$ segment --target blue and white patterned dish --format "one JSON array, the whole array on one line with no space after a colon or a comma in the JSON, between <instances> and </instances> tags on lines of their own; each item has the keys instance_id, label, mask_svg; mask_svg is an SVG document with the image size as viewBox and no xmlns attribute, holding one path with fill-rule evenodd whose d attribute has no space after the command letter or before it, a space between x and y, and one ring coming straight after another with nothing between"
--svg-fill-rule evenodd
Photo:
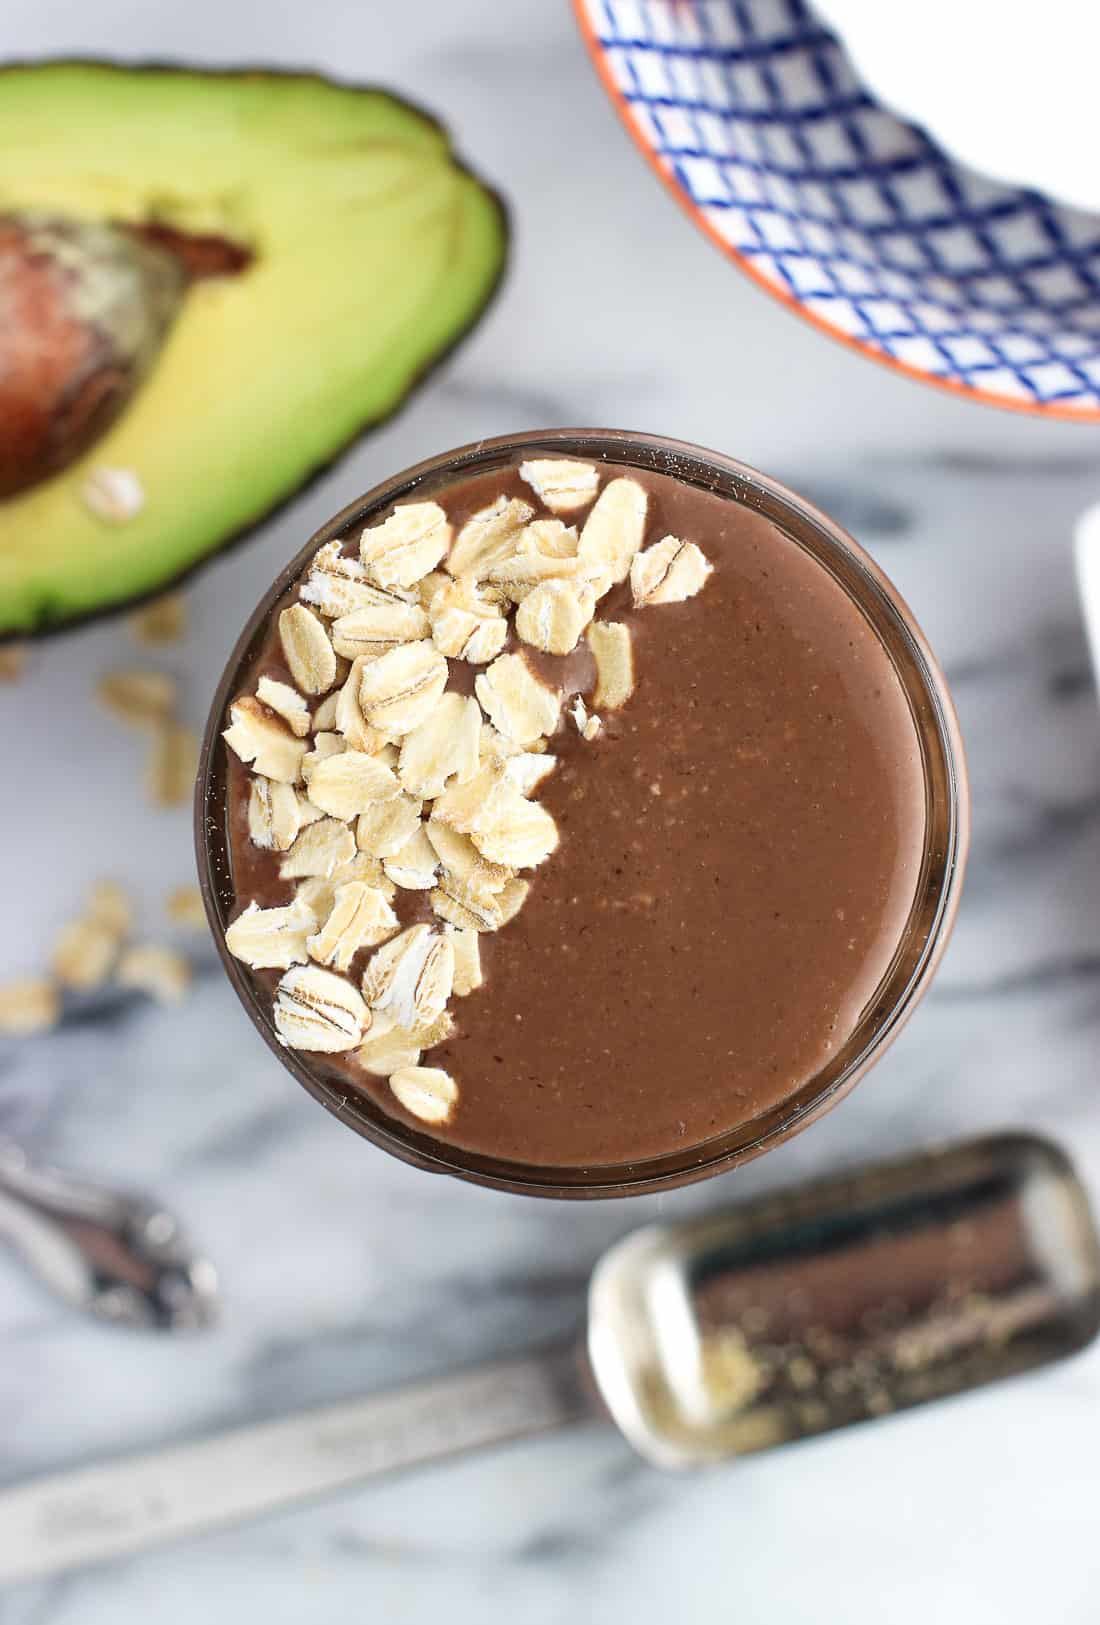
<instances>
[{"instance_id":1,"label":"blue and white patterned dish","mask_svg":"<svg viewBox=\"0 0 1100 1625\"><path fill-rule=\"evenodd\" d=\"M959 165L920 129L883 109L862 86L840 44L802 0L574 0L578 21L601 77L638 146L706 234L764 288L815 325L882 363L978 400L1050 417L1100 420L1100 217L1059 206L1040 193L993 182Z\"/></svg>"}]
</instances>

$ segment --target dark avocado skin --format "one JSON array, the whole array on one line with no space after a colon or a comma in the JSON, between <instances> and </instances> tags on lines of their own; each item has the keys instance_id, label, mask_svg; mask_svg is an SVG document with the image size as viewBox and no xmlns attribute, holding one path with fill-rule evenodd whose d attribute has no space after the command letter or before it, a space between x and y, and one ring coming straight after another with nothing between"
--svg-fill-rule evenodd
<instances>
[{"instance_id":1,"label":"dark avocado skin","mask_svg":"<svg viewBox=\"0 0 1100 1625\"><path fill-rule=\"evenodd\" d=\"M497 297L512 258L512 216L507 200L451 147L449 127L415 101L380 85L340 79L313 71L296 72L261 65L220 68L172 60L120 61L107 57L65 56L52 58L10 59L0 64L0 95L5 75L39 67L103 67L144 72L195 73L207 78L297 80L328 84L382 96L415 115L448 139L453 166L475 181L495 208L500 222L503 246L500 264L480 308L421 372L386 412L367 421L338 447L327 461L314 469L292 492L276 502L250 524L230 534L195 561L146 592L30 630L0 632L0 645L52 638L138 608L187 582L231 549L242 546L275 517L290 508L297 499L326 477L349 451L393 419L474 331Z\"/></svg>"}]
</instances>

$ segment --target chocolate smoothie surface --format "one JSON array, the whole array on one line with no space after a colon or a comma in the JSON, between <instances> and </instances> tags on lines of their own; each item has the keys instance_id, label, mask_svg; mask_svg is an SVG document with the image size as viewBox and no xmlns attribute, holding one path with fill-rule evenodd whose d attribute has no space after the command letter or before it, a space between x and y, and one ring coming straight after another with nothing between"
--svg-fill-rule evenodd
<instances>
[{"instance_id":1,"label":"chocolate smoothie surface","mask_svg":"<svg viewBox=\"0 0 1100 1625\"><path fill-rule=\"evenodd\" d=\"M633 648L634 690L617 709L596 703L597 670L584 629L566 655L535 651L517 636L514 604L501 605L509 624L505 649L562 698L560 720L542 747L557 765L528 795L553 819L558 845L536 866L515 868L530 889L511 919L478 937L482 986L450 999L417 1064L436 1071L403 1090L360 1065L357 1046L300 1058L338 1088L369 1092L386 1113L433 1137L501 1159L574 1168L627 1163L689 1148L750 1122L801 1089L849 1040L892 963L913 905L925 844L925 789L918 735L902 685L876 632L828 570L766 518L733 501L659 475L597 463L600 492L625 477L646 493L642 551L630 579L598 581L594 620L625 625ZM259 848L250 836L248 808L253 772L229 751L230 841L238 906L286 907L304 880L279 878L287 853ZM668 536L696 544L713 569L685 601L634 601L660 573L645 568L646 551ZM456 536L469 518L501 496L529 503L537 520L553 517L516 469L494 472L434 494ZM431 891L387 883L397 930L421 922L452 940ZM253 695L261 675L294 682L280 643L277 612L257 660L242 674L237 693ZM485 665L449 658L448 688L470 696ZM278 982L299 967L253 969L269 1011ZM380 948L362 947L342 973L355 990ZM583 534L592 498L556 519ZM358 559L359 531L341 544L348 559ZM330 690L348 681L342 660ZM314 713L326 694L306 696ZM277 607L297 602L297 587Z\"/></svg>"}]
</instances>

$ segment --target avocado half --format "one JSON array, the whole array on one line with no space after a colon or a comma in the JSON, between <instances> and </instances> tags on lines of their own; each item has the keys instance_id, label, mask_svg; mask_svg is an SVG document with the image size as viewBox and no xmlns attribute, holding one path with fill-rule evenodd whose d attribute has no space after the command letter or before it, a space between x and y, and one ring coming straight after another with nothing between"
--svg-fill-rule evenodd
<instances>
[{"instance_id":1,"label":"avocado half","mask_svg":"<svg viewBox=\"0 0 1100 1625\"><path fill-rule=\"evenodd\" d=\"M103 432L62 467L0 501L0 636L49 631L160 590L266 517L363 431L393 413L426 372L479 319L500 277L507 251L508 224L500 199L458 161L441 126L389 92L339 85L316 76L264 71L221 72L84 63L48 63L0 68L0 215L15 220L104 223L162 251L178 249L187 283L153 361ZM99 517L84 500L90 474L101 469L128 470L139 480L145 505L124 523Z\"/></svg>"}]
</instances>

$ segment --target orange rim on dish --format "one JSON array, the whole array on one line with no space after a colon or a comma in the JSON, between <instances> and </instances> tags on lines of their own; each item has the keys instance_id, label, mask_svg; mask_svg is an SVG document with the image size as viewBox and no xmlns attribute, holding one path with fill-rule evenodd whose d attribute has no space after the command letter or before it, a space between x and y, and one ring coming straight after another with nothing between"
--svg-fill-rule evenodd
<instances>
[{"instance_id":1,"label":"orange rim on dish","mask_svg":"<svg viewBox=\"0 0 1100 1625\"><path fill-rule=\"evenodd\" d=\"M902 375L938 389L954 397L1036 417L1090 424L1100 421L1100 407L1033 402L984 390L913 366L867 344L834 326L762 275L749 258L723 238L654 152L624 95L617 86L583 0L572 0L575 17L593 66L631 139L658 179L703 234L755 284L813 328L856 353Z\"/></svg>"}]
</instances>

